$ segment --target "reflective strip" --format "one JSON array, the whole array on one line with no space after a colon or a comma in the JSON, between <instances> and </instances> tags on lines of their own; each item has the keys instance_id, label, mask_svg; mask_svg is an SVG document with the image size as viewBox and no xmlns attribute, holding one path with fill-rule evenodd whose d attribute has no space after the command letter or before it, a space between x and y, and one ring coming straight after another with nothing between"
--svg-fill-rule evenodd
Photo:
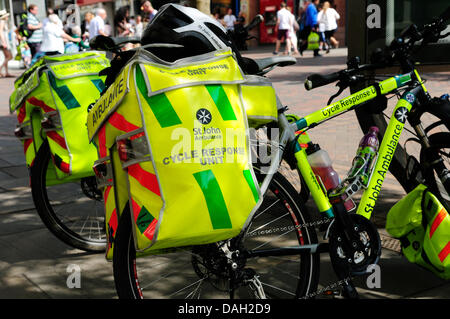
<instances>
[{"instance_id":1,"label":"reflective strip","mask_svg":"<svg viewBox=\"0 0 450 319\"><path fill-rule=\"evenodd\" d=\"M441 251L438 256L441 262L443 262L450 253L450 240L446 245Z\"/></svg>"},{"instance_id":2,"label":"reflective strip","mask_svg":"<svg viewBox=\"0 0 450 319\"><path fill-rule=\"evenodd\" d=\"M40 107L44 112L45 113L55 111L57 110L47 105L45 102L34 97L30 97L32 98L27 99L27 102L33 105Z\"/></svg>"},{"instance_id":3,"label":"reflective strip","mask_svg":"<svg viewBox=\"0 0 450 319\"><path fill-rule=\"evenodd\" d=\"M139 129L139 127L127 121L124 116L116 112L111 115L111 116L108 121L109 125L110 124L117 129L121 131L128 132Z\"/></svg>"},{"instance_id":4,"label":"reflective strip","mask_svg":"<svg viewBox=\"0 0 450 319\"><path fill-rule=\"evenodd\" d=\"M19 124L22 124L26 116L26 113L25 102L19 109L17 116Z\"/></svg>"},{"instance_id":5,"label":"reflective strip","mask_svg":"<svg viewBox=\"0 0 450 319\"><path fill-rule=\"evenodd\" d=\"M131 198L133 209L134 220L137 227L141 233L151 240L153 239L154 234L157 222L157 219L152 216L144 206L140 207L138 203Z\"/></svg>"},{"instance_id":6,"label":"reflective strip","mask_svg":"<svg viewBox=\"0 0 450 319\"><path fill-rule=\"evenodd\" d=\"M221 229L232 228L232 224L226 205L224 198L219 185L211 169L199 172L193 174L193 175L201 189L205 198L211 221L213 229Z\"/></svg>"},{"instance_id":7,"label":"reflective strip","mask_svg":"<svg viewBox=\"0 0 450 319\"><path fill-rule=\"evenodd\" d=\"M128 167L128 174L137 180L141 185L149 190L155 194L159 196L161 196L157 178L155 174L150 173L143 169L142 168L139 164L135 164Z\"/></svg>"},{"instance_id":8,"label":"reflective strip","mask_svg":"<svg viewBox=\"0 0 450 319\"><path fill-rule=\"evenodd\" d=\"M118 221L116 208L114 208L108 223L108 243L109 247L107 248L112 248L112 244L114 241L115 234L118 226Z\"/></svg>"},{"instance_id":9,"label":"reflective strip","mask_svg":"<svg viewBox=\"0 0 450 319\"><path fill-rule=\"evenodd\" d=\"M63 102L67 109L71 109L80 107L80 105L74 96L71 92L67 85L57 86L56 79L53 74L54 73L48 72L49 83L58 96Z\"/></svg>"},{"instance_id":10,"label":"reflective strip","mask_svg":"<svg viewBox=\"0 0 450 319\"><path fill-rule=\"evenodd\" d=\"M29 147L33 142L33 139L31 138L29 139L24 140L24 153L26 153Z\"/></svg>"},{"instance_id":11,"label":"reflective strip","mask_svg":"<svg viewBox=\"0 0 450 319\"><path fill-rule=\"evenodd\" d=\"M100 93L105 89L105 85L103 81L100 79L94 79L92 80L91 80L95 87L97 88Z\"/></svg>"},{"instance_id":12,"label":"reflective strip","mask_svg":"<svg viewBox=\"0 0 450 319\"><path fill-rule=\"evenodd\" d=\"M63 148L67 150L67 146L64 138L55 131L50 131L46 132L47 137L51 138L54 141Z\"/></svg>"},{"instance_id":13,"label":"reflective strip","mask_svg":"<svg viewBox=\"0 0 450 319\"><path fill-rule=\"evenodd\" d=\"M99 151L99 157L102 158L107 156L106 141L106 126L103 126L99 131L98 135Z\"/></svg>"},{"instance_id":14,"label":"reflective strip","mask_svg":"<svg viewBox=\"0 0 450 319\"><path fill-rule=\"evenodd\" d=\"M164 93L159 94L148 98L148 90L146 85L145 80L140 67L136 67L136 80L137 86L141 94L142 94L153 113L160 125L163 128L181 124L181 121L167 97Z\"/></svg>"},{"instance_id":15,"label":"reflective strip","mask_svg":"<svg viewBox=\"0 0 450 319\"><path fill-rule=\"evenodd\" d=\"M112 187L113 186L107 186L105 190L104 197L105 207L107 202L109 194L109 193Z\"/></svg>"},{"instance_id":16,"label":"reflective strip","mask_svg":"<svg viewBox=\"0 0 450 319\"><path fill-rule=\"evenodd\" d=\"M257 189L254 183L252 175L250 171L251 170L244 170L243 172L245 179L247 182L252 192L255 202L258 202L259 198L258 190Z\"/></svg>"},{"instance_id":17,"label":"reflective strip","mask_svg":"<svg viewBox=\"0 0 450 319\"><path fill-rule=\"evenodd\" d=\"M67 174L71 173L70 172L70 165L62 160L57 154L52 154L52 158L55 165L55 166L63 172Z\"/></svg>"},{"instance_id":18,"label":"reflective strip","mask_svg":"<svg viewBox=\"0 0 450 319\"><path fill-rule=\"evenodd\" d=\"M447 215L447 213L445 209L443 207L440 212L437 215L432 223L431 227L430 228L430 237L431 239L434 233L437 229L441 223L445 218Z\"/></svg>"},{"instance_id":19,"label":"reflective strip","mask_svg":"<svg viewBox=\"0 0 450 319\"><path fill-rule=\"evenodd\" d=\"M234 112L230 102L222 86L223 85L205 85L208 91L220 113L223 120L225 121L232 120L236 120L236 116Z\"/></svg>"}]
</instances>

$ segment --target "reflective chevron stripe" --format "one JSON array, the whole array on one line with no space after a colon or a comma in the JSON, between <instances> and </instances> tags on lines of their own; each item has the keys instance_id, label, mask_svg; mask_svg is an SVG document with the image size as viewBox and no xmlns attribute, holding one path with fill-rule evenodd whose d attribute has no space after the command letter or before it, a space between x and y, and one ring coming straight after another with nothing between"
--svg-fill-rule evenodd
<instances>
[{"instance_id":1,"label":"reflective chevron stripe","mask_svg":"<svg viewBox=\"0 0 450 319\"><path fill-rule=\"evenodd\" d=\"M232 224L221 189L211 169L193 174L204 195L213 228L214 229L221 229L232 228Z\"/></svg>"},{"instance_id":2,"label":"reflective chevron stripe","mask_svg":"<svg viewBox=\"0 0 450 319\"><path fill-rule=\"evenodd\" d=\"M149 106L160 125L163 128L181 124L181 121L167 97L164 93L159 94L148 98L148 90L146 85L145 80L140 67L136 67L136 77L137 87Z\"/></svg>"}]
</instances>

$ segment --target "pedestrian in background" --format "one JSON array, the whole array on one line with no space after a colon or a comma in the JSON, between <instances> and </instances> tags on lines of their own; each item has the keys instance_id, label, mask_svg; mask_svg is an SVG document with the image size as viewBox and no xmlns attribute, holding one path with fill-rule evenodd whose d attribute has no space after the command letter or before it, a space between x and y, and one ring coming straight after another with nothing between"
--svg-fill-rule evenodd
<instances>
[{"instance_id":1,"label":"pedestrian in background","mask_svg":"<svg viewBox=\"0 0 450 319\"><path fill-rule=\"evenodd\" d=\"M1 10L0 13L0 41L1 49L4 55L4 61L0 68L0 77L15 77L9 73L8 66L8 62L12 59L12 55L9 46L9 42L7 41L8 29L7 23L9 15L10 14L5 11L7 10ZM4 76L1 72L1 71L4 67L5 71Z\"/></svg>"},{"instance_id":2,"label":"pedestrian in background","mask_svg":"<svg viewBox=\"0 0 450 319\"><path fill-rule=\"evenodd\" d=\"M282 38L286 43L285 54L288 54L288 49L289 49L287 45L288 35L289 29L290 31L291 14L286 8L286 3L282 2L280 6L280 10L277 13L277 21L275 29L277 33L277 37L275 50L272 54L277 55L279 52L280 47Z\"/></svg>"},{"instance_id":3,"label":"pedestrian in background","mask_svg":"<svg viewBox=\"0 0 450 319\"><path fill-rule=\"evenodd\" d=\"M234 28L237 21L236 17L233 14L233 12L231 8L229 8L227 9L227 13L224 17L223 20L225 24L225 27L227 31L234 31Z\"/></svg>"},{"instance_id":4,"label":"pedestrian in background","mask_svg":"<svg viewBox=\"0 0 450 319\"><path fill-rule=\"evenodd\" d=\"M339 42L334 38L334 34L338 27L337 22L340 18L340 16L335 9L330 7L330 2L325 1L323 5L323 10L318 14L318 18L319 22L323 23L325 28L325 38L328 45L329 46L333 45L336 49L339 45Z\"/></svg>"},{"instance_id":5,"label":"pedestrian in background","mask_svg":"<svg viewBox=\"0 0 450 319\"><path fill-rule=\"evenodd\" d=\"M92 12L88 12L84 14L84 19L82 22L80 27L83 40L89 39L89 29L90 21L94 18L94 14Z\"/></svg>"},{"instance_id":6,"label":"pedestrian in background","mask_svg":"<svg viewBox=\"0 0 450 319\"><path fill-rule=\"evenodd\" d=\"M306 13L305 26L301 34L302 44L299 51L302 56L303 52L307 49L308 45L308 38L311 32L318 32L318 14L317 7L319 3L319 0L314 0L306 7ZM314 57L320 57L319 49L314 49Z\"/></svg>"},{"instance_id":7,"label":"pedestrian in background","mask_svg":"<svg viewBox=\"0 0 450 319\"><path fill-rule=\"evenodd\" d=\"M144 21L148 22L149 23L157 13L158 11L155 9L153 7L150 1L146 0L141 7L141 10L145 13L144 17Z\"/></svg>"},{"instance_id":8,"label":"pedestrian in background","mask_svg":"<svg viewBox=\"0 0 450 319\"><path fill-rule=\"evenodd\" d=\"M129 21L129 10L127 6L126 6L119 8L116 13L114 20L114 23L116 28L116 32L117 36L121 36L122 37L127 36L131 36L134 32Z\"/></svg>"},{"instance_id":9,"label":"pedestrian in background","mask_svg":"<svg viewBox=\"0 0 450 319\"><path fill-rule=\"evenodd\" d=\"M136 36L141 37L143 32L144 26L142 22L142 17L139 15L137 15L135 21L135 32Z\"/></svg>"},{"instance_id":10,"label":"pedestrian in background","mask_svg":"<svg viewBox=\"0 0 450 319\"><path fill-rule=\"evenodd\" d=\"M42 24L37 17L38 11L38 7L34 4L30 4L28 8L27 21L28 25L27 26L29 30L33 31L32 35L27 39L27 41L31 51L33 57L40 51L40 47L43 37Z\"/></svg>"},{"instance_id":11,"label":"pedestrian in background","mask_svg":"<svg viewBox=\"0 0 450 319\"><path fill-rule=\"evenodd\" d=\"M294 54L299 54L298 47L298 40L296 34L296 33L299 29L299 26L295 18L295 17L290 10L288 10L291 16L290 17L290 28L288 32L287 46L287 50L289 55L291 54L291 47L293 50Z\"/></svg>"},{"instance_id":12,"label":"pedestrian in background","mask_svg":"<svg viewBox=\"0 0 450 319\"><path fill-rule=\"evenodd\" d=\"M43 40L40 49L45 55L51 55L64 54L65 50L64 40L75 42L80 42L80 38L77 39L73 38L64 32L61 21L56 14L52 14L48 16L49 21L44 28L43 33Z\"/></svg>"},{"instance_id":13,"label":"pedestrian in background","mask_svg":"<svg viewBox=\"0 0 450 319\"><path fill-rule=\"evenodd\" d=\"M96 16L90 21L89 28L89 39L91 39L98 35L100 35L107 36L108 34L106 29L104 20L107 18L107 14L105 10L102 8L97 8L96 11Z\"/></svg>"},{"instance_id":14,"label":"pedestrian in background","mask_svg":"<svg viewBox=\"0 0 450 319\"><path fill-rule=\"evenodd\" d=\"M323 5L319 4L318 13L318 33L320 38L319 42L319 46L324 52L325 50L328 54L330 50L330 46L325 36L325 31L326 29L325 24L322 19L323 15Z\"/></svg>"}]
</instances>

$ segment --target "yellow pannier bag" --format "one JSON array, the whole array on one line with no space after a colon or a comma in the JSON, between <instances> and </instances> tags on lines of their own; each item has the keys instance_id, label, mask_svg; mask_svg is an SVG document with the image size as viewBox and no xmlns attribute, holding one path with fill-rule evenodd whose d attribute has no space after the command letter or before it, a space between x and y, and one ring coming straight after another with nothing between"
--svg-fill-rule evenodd
<instances>
[{"instance_id":1,"label":"yellow pannier bag","mask_svg":"<svg viewBox=\"0 0 450 319\"><path fill-rule=\"evenodd\" d=\"M98 182L104 193L108 247L106 258L111 259L114 238L121 215L126 207L130 208L135 246L138 254L158 253L170 248L205 244L228 239L238 235L256 210L261 201L260 189L252 167L249 140L249 130L244 94L248 78L243 74L230 50L222 50L169 63L140 48L88 114L88 135L97 147L99 159L96 163ZM269 84L261 81L255 85L272 92L270 103L275 101L274 91ZM276 119L276 113L271 112L271 121Z\"/></svg>"},{"instance_id":2,"label":"yellow pannier bag","mask_svg":"<svg viewBox=\"0 0 450 319\"><path fill-rule=\"evenodd\" d=\"M250 127L257 128L278 120L278 114L277 101L275 91L269 79L260 76L246 75L246 82L241 85L243 101Z\"/></svg>"},{"instance_id":3,"label":"yellow pannier bag","mask_svg":"<svg viewBox=\"0 0 450 319\"><path fill-rule=\"evenodd\" d=\"M10 98L10 112L17 112L18 123L16 133L23 143L27 166L31 167L44 138L48 141L53 161L48 169L47 181L49 185L93 175L92 166L97 157L96 147L89 143L86 128L87 107L99 98L104 86L103 79L97 74L103 69L109 66L109 62L103 53L94 51L88 52L55 56L44 56L31 68L22 74L15 82L15 89Z\"/></svg>"}]
</instances>

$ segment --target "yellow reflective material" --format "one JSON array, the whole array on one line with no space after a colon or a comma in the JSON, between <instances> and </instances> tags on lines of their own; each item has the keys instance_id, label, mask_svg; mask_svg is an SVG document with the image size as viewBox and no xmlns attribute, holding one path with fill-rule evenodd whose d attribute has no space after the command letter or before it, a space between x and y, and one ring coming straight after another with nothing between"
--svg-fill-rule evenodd
<instances>
[{"instance_id":1,"label":"yellow reflective material","mask_svg":"<svg viewBox=\"0 0 450 319\"><path fill-rule=\"evenodd\" d=\"M421 84L422 88L423 88L424 92L428 92L424 84L424 83L421 78L416 68L414 71L414 72L418 80Z\"/></svg>"},{"instance_id":2,"label":"yellow reflective material","mask_svg":"<svg viewBox=\"0 0 450 319\"><path fill-rule=\"evenodd\" d=\"M127 66L118 76L116 80L98 100L88 114L87 125L89 141L93 139L92 138L104 120L109 116L111 112L121 101L124 97L128 91L128 77L129 69Z\"/></svg>"},{"instance_id":3,"label":"yellow reflective material","mask_svg":"<svg viewBox=\"0 0 450 319\"><path fill-rule=\"evenodd\" d=\"M247 115L250 127L257 127L277 120L278 115L276 97L274 88L271 86L267 86L257 85L253 86L247 85L242 85L241 87L244 105Z\"/></svg>"},{"instance_id":4,"label":"yellow reflective material","mask_svg":"<svg viewBox=\"0 0 450 319\"><path fill-rule=\"evenodd\" d=\"M10 110L11 113L15 111L21 104L27 95L39 85L39 79L38 72L34 72L24 83L15 89L11 95L9 100Z\"/></svg>"},{"instance_id":5,"label":"yellow reflective material","mask_svg":"<svg viewBox=\"0 0 450 319\"><path fill-rule=\"evenodd\" d=\"M62 79L67 78L84 75L98 74L98 72L105 68L109 66L109 62L106 58L99 56L74 61L55 63L48 66L53 72L57 78Z\"/></svg>"},{"instance_id":6,"label":"yellow reflective material","mask_svg":"<svg viewBox=\"0 0 450 319\"><path fill-rule=\"evenodd\" d=\"M99 157L111 156L115 180L114 189L117 216L121 215L127 202L130 210L136 247L139 256L169 248L209 243L234 237L240 232L261 199L260 190L252 169L251 162L247 118L241 85L245 80L236 62L230 52L219 52L205 57L197 62L189 60L188 64L177 64L171 67L152 62L148 54L136 55L112 85L96 103L87 116L88 136L97 146ZM116 141L139 138L140 142L147 142L150 154L141 161L119 159ZM246 92L266 104L252 114L277 118L276 101L273 89L269 84L254 89L251 84ZM114 217L108 199L106 217L108 240L114 239L114 230L108 226L114 225ZM111 259L113 242L109 242L106 258Z\"/></svg>"},{"instance_id":7,"label":"yellow reflective material","mask_svg":"<svg viewBox=\"0 0 450 319\"><path fill-rule=\"evenodd\" d=\"M234 82L243 80L243 76L239 67L231 55L224 55L223 58L210 62L204 63L200 63L179 67L170 67L159 65L150 64L144 65L146 76L146 80L149 86L149 91L154 92L182 85L194 85L200 83Z\"/></svg>"},{"instance_id":8,"label":"yellow reflective material","mask_svg":"<svg viewBox=\"0 0 450 319\"><path fill-rule=\"evenodd\" d=\"M381 94L385 94L390 92L394 90L398 87L396 79L393 77L388 79L387 79L379 83Z\"/></svg>"}]
</instances>

